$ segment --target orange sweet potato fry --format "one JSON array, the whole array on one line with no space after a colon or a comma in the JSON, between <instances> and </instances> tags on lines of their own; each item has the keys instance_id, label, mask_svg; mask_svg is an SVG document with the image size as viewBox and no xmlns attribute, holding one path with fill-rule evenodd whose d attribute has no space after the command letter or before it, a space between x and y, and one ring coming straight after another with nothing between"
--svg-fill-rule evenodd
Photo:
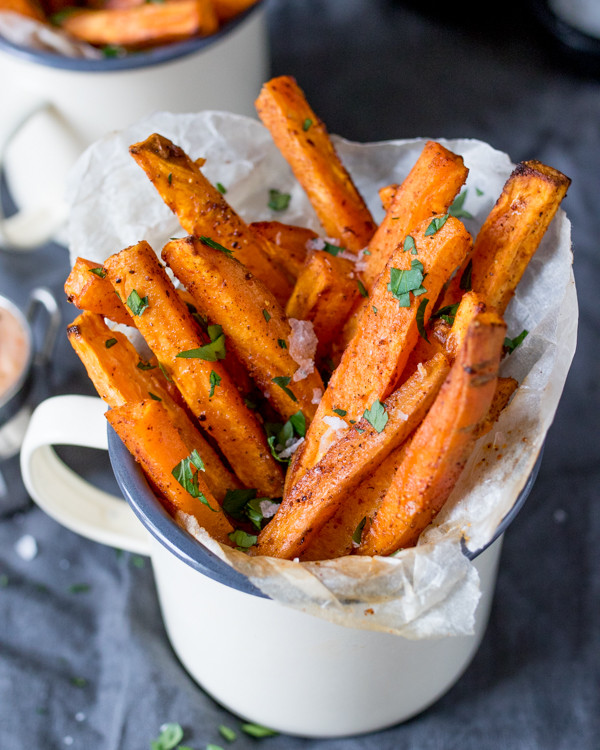
<instances>
[{"instance_id":1,"label":"orange sweet potato fry","mask_svg":"<svg viewBox=\"0 0 600 750\"><path fill-rule=\"evenodd\" d=\"M280 76L272 79L264 84L255 104L259 118L270 132L275 143L291 167L298 181L305 191L327 235L340 241L343 246L355 253L366 247L374 232L376 227L369 210L340 159L335 149L324 124L311 108L294 78L287 76Z\"/></svg>"},{"instance_id":2,"label":"orange sweet potato fry","mask_svg":"<svg viewBox=\"0 0 600 750\"><path fill-rule=\"evenodd\" d=\"M151 484L160 494L167 509L174 515L178 511L193 515L201 526L219 542L231 545L228 534L233 532L233 527L210 491L204 477L205 471L198 469L188 448L185 444L163 405L159 402L151 399L141 402L127 403L106 412L107 419L127 448L141 466ZM189 485L179 481L173 473L180 466L189 479Z\"/></svg>"},{"instance_id":3,"label":"orange sweet potato fry","mask_svg":"<svg viewBox=\"0 0 600 750\"><path fill-rule=\"evenodd\" d=\"M216 12L218 19L220 23L225 23L241 13L247 10L257 2L257 0L211 0Z\"/></svg>"},{"instance_id":4,"label":"orange sweet potato fry","mask_svg":"<svg viewBox=\"0 0 600 750\"><path fill-rule=\"evenodd\" d=\"M120 332L110 330L100 315L83 311L67 329L68 339L82 362L99 396L112 408L128 403L152 399L160 401L178 430L189 451L198 449L206 465L206 482L212 494L221 502L227 490L241 487L240 481L225 466L217 453L204 437L184 407L181 395L165 377L156 363L144 361L128 338Z\"/></svg>"},{"instance_id":5,"label":"orange sweet potato fry","mask_svg":"<svg viewBox=\"0 0 600 750\"><path fill-rule=\"evenodd\" d=\"M42 23L47 22L47 19L42 7L40 5L36 0L0 0L0 12L8 11L9 12L13 12L23 16L31 18Z\"/></svg>"},{"instance_id":6,"label":"orange sweet potato fry","mask_svg":"<svg viewBox=\"0 0 600 750\"><path fill-rule=\"evenodd\" d=\"M359 420L367 410L374 408L393 391L419 335L419 325L426 326L432 309L443 285L471 248L471 238L461 221L450 216L444 222L442 217L433 221L439 228L433 232L429 229L433 220L427 219L413 233L418 256L403 251L403 246L398 246L388 261L387 268L378 279L359 318L357 334L352 338L330 380L304 442L295 455L285 483L289 486L319 461L330 446L322 440L329 427L324 419L335 415L334 408L346 410L348 420ZM420 294L394 294L400 289L397 285L405 282Z\"/></svg>"},{"instance_id":7,"label":"orange sweet potato fry","mask_svg":"<svg viewBox=\"0 0 600 750\"><path fill-rule=\"evenodd\" d=\"M164 268L147 242L141 242L110 257L104 264L109 279L131 311L136 326L161 364L179 388L190 410L199 419L202 426L213 438L238 477L246 487L255 488L264 496L277 497L281 495L283 477L279 466L271 454L262 426L257 417L245 404L241 395L220 360L226 347L225 337L216 330L214 342L208 343L201 337L199 329L185 304L177 293Z\"/></svg>"},{"instance_id":8,"label":"orange sweet potato fry","mask_svg":"<svg viewBox=\"0 0 600 750\"><path fill-rule=\"evenodd\" d=\"M570 179L557 170L536 161L526 161L518 164L508 179L498 200L475 238L472 253L450 285L444 299L444 305L452 304L459 300L464 290L470 288L479 294L488 306L502 315L513 296L516 288L529 262L535 253L570 184Z\"/></svg>"},{"instance_id":9,"label":"orange sweet potato fry","mask_svg":"<svg viewBox=\"0 0 600 750\"><path fill-rule=\"evenodd\" d=\"M346 432L312 469L306 472L285 496L276 514L259 535L257 551L261 554L290 559L300 555L310 546L312 540L335 513L343 507L346 512L351 513L355 504L354 489L391 453L402 444L420 423L431 405L448 372L449 367L445 357L441 353L423 367L424 372L415 374L386 400L384 406L387 420L383 429L376 429L364 418Z\"/></svg>"},{"instance_id":10,"label":"orange sweet potato fry","mask_svg":"<svg viewBox=\"0 0 600 750\"><path fill-rule=\"evenodd\" d=\"M387 555L399 549L414 545L423 529L432 521L450 494L467 461L489 409L496 388L497 376L506 329L504 321L494 313L482 313L471 324L463 345L437 398L412 439L405 456L374 516L366 526L356 553L366 555Z\"/></svg>"},{"instance_id":11,"label":"orange sweet potato fry","mask_svg":"<svg viewBox=\"0 0 600 750\"><path fill-rule=\"evenodd\" d=\"M385 217L369 243L369 255L365 256L364 282L368 290L372 288L378 276L384 269L392 251L412 232L413 228L428 218L438 214L446 213L466 179L469 170L464 166L462 157L450 151L437 142L427 141L417 161L405 179L391 194Z\"/></svg>"},{"instance_id":12,"label":"orange sweet potato fry","mask_svg":"<svg viewBox=\"0 0 600 750\"><path fill-rule=\"evenodd\" d=\"M101 264L79 257L75 261L65 283L64 288L68 300L81 310L85 310L99 314L115 322L132 326L133 322L131 317L124 305L116 294L112 285L106 276Z\"/></svg>"},{"instance_id":13,"label":"orange sweet potato fry","mask_svg":"<svg viewBox=\"0 0 600 750\"><path fill-rule=\"evenodd\" d=\"M192 295L199 310L221 326L226 338L263 393L268 394L269 402L287 420L300 409L309 422L316 409L313 399L315 390L323 391L321 376L313 365L311 372L302 372L298 362L292 356L295 352L291 326L276 298L260 280L252 276L244 266L222 251L212 247L193 237L169 241L162 251L163 259ZM298 373L305 376L296 380Z\"/></svg>"},{"instance_id":14,"label":"orange sweet potato fry","mask_svg":"<svg viewBox=\"0 0 600 750\"><path fill-rule=\"evenodd\" d=\"M348 259L334 256L323 250L312 250L309 254L286 306L286 315L290 318L312 321L318 341L317 357L320 361L329 354L332 343L338 335L349 313L361 295L358 276L354 269L354 264Z\"/></svg>"},{"instance_id":15,"label":"orange sweet potato fry","mask_svg":"<svg viewBox=\"0 0 600 750\"><path fill-rule=\"evenodd\" d=\"M166 0L162 3L149 3L127 8L102 10L88 9L74 10L60 19L60 27L76 38L94 45L118 45L128 48L140 48L152 45L163 44L196 36L203 36L214 33L218 28L218 20L213 6L210 0Z\"/></svg>"},{"instance_id":16,"label":"orange sweet potato fry","mask_svg":"<svg viewBox=\"0 0 600 750\"><path fill-rule=\"evenodd\" d=\"M166 204L177 216L182 227L191 235L198 237L208 237L233 253L235 258L247 267L249 271L263 281L283 306L291 293L292 283L277 263L278 248L252 231L244 221L227 202L221 192L206 179L199 167L183 150L162 135L154 134L144 141L130 146L130 153L146 174Z\"/></svg>"}]
</instances>

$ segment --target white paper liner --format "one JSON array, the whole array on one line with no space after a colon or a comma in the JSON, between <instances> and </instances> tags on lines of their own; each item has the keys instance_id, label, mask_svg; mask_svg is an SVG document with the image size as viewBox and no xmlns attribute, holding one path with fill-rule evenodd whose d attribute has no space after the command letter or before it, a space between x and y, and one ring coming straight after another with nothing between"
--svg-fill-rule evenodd
<instances>
[{"instance_id":1,"label":"white paper liner","mask_svg":"<svg viewBox=\"0 0 600 750\"><path fill-rule=\"evenodd\" d=\"M477 571L460 549L463 535L470 550L480 550L493 536L500 521L511 509L533 468L554 416L575 349L578 311L572 268L570 222L560 208L506 311L509 336L517 336L524 327L530 332L520 347L502 364L502 374L517 377L521 386L491 433L480 440L459 482L434 524L421 535L418 546L388 558L348 557L324 563L302 563L250 556L215 543L203 530L187 525L190 531L274 600L346 626L388 631L414 639L473 633L474 615L480 595ZM83 256L100 263L111 254L145 238L158 253L169 238L183 233L176 219L128 153L129 146L156 131L170 138L193 158L206 157L205 175L227 187L227 200L248 221L273 219L307 226L323 234L306 196L262 125L254 120L224 113L206 112L186 115L158 113L124 131L112 134L88 148L73 170L68 195L72 208L69 228L71 257ZM383 217L377 191L386 184L402 182L419 155L426 139L357 144L334 136L335 146L377 221ZM463 157L469 170L464 208L474 216L464 222L474 235L501 193L513 166L508 156L477 140L435 139ZM292 195L288 210L276 213L268 208L268 192L272 187Z\"/></svg>"},{"instance_id":2,"label":"white paper liner","mask_svg":"<svg viewBox=\"0 0 600 750\"><path fill-rule=\"evenodd\" d=\"M1 11L0 16L0 35L14 44L36 51L53 53L72 58L100 59L104 57L102 51L88 44L79 41L61 29L52 26L10 11Z\"/></svg>"}]
</instances>

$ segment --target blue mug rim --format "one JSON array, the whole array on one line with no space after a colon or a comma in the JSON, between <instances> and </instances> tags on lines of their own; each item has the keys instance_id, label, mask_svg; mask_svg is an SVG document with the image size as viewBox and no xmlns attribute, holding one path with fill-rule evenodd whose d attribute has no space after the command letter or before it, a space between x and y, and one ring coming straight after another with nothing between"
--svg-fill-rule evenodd
<instances>
[{"instance_id":1,"label":"blue mug rim","mask_svg":"<svg viewBox=\"0 0 600 750\"><path fill-rule=\"evenodd\" d=\"M137 517L149 533L161 544L183 562L204 575L218 582L244 593L264 598L269 598L245 576L216 555L177 524L158 499L148 483L139 465L111 426L107 424L108 448L111 465L118 485L124 497ZM480 549L473 551L467 549L463 541L463 551L468 559L474 560L502 535L518 514L530 493L539 471L543 453L542 447L531 473L513 506L500 522L492 539Z\"/></svg>"},{"instance_id":2,"label":"blue mug rim","mask_svg":"<svg viewBox=\"0 0 600 750\"><path fill-rule=\"evenodd\" d=\"M52 52L37 50L14 43L0 36L0 49L22 60L52 68L75 72L108 73L127 70L133 70L161 64L200 52L218 42L233 31L262 6L264 0L258 0L255 4L228 21L216 33L202 37L195 37L178 42L167 44L138 52L132 52L120 57L103 57L98 59L78 58L69 57Z\"/></svg>"}]
</instances>

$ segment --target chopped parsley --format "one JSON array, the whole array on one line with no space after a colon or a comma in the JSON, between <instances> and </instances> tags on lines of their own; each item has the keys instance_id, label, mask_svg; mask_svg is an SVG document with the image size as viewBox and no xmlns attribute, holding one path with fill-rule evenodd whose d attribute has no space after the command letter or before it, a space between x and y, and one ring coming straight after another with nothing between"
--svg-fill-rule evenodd
<instances>
[{"instance_id":1,"label":"chopped parsley","mask_svg":"<svg viewBox=\"0 0 600 750\"><path fill-rule=\"evenodd\" d=\"M341 252L342 252L346 249L342 247L337 245L336 245L324 240L323 250L331 255L336 256Z\"/></svg>"},{"instance_id":2,"label":"chopped parsley","mask_svg":"<svg viewBox=\"0 0 600 750\"><path fill-rule=\"evenodd\" d=\"M280 338L279 340L278 338L278 343L279 347L283 349L287 349L287 344L285 340Z\"/></svg>"},{"instance_id":3,"label":"chopped parsley","mask_svg":"<svg viewBox=\"0 0 600 750\"><path fill-rule=\"evenodd\" d=\"M277 376L272 379L272 381L274 384L279 386L286 394L290 398L295 402L297 402L297 399L293 392L287 387L291 380L291 376Z\"/></svg>"},{"instance_id":4,"label":"chopped parsley","mask_svg":"<svg viewBox=\"0 0 600 750\"><path fill-rule=\"evenodd\" d=\"M221 736L229 742L233 742L238 737L235 731L229 727L225 725L220 725L218 729Z\"/></svg>"},{"instance_id":5,"label":"chopped parsley","mask_svg":"<svg viewBox=\"0 0 600 750\"><path fill-rule=\"evenodd\" d=\"M449 209L449 215L453 216L456 218L462 218L471 219L473 218L472 214L464 209L464 205L467 194L467 190L465 190L458 195Z\"/></svg>"},{"instance_id":6,"label":"chopped parsley","mask_svg":"<svg viewBox=\"0 0 600 750\"><path fill-rule=\"evenodd\" d=\"M91 588L90 584L82 583L76 583L69 586L69 592L74 594L85 593L89 592Z\"/></svg>"},{"instance_id":7,"label":"chopped parsley","mask_svg":"<svg viewBox=\"0 0 600 750\"><path fill-rule=\"evenodd\" d=\"M309 130L313 123L312 119L310 118L306 118L303 123L303 131L305 132Z\"/></svg>"},{"instance_id":8,"label":"chopped parsley","mask_svg":"<svg viewBox=\"0 0 600 750\"><path fill-rule=\"evenodd\" d=\"M136 364L137 369L143 370L144 371L154 369L157 366L149 362L146 362L141 360Z\"/></svg>"},{"instance_id":9,"label":"chopped parsley","mask_svg":"<svg viewBox=\"0 0 600 750\"><path fill-rule=\"evenodd\" d=\"M180 743L183 738L184 734L182 727L176 723L167 723L162 726L160 735L156 739L151 742L151 750L174 750Z\"/></svg>"},{"instance_id":10,"label":"chopped parsley","mask_svg":"<svg viewBox=\"0 0 600 750\"><path fill-rule=\"evenodd\" d=\"M410 251L411 254L416 255L417 251L416 244L414 239L411 235L407 235L404 241L403 248L403 252Z\"/></svg>"},{"instance_id":11,"label":"chopped parsley","mask_svg":"<svg viewBox=\"0 0 600 750\"><path fill-rule=\"evenodd\" d=\"M117 344L117 339L115 338L110 338L105 341L105 347L108 349Z\"/></svg>"},{"instance_id":12,"label":"chopped parsley","mask_svg":"<svg viewBox=\"0 0 600 750\"><path fill-rule=\"evenodd\" d=\"M360 279L357 279L357 285L361 296L365 298L368 297L368 292L363 283Z\"/></svg>"},{"instance_id":13,"label":"chopped parsley","mask_svg":"<svg viewBox=\"0 0 600 750\"><path fill-rule=\"evenodd\" d=\"M238 549L247 549L253 546L257 541L257 535L253 535L246 532L240 529L238 529L228 534L228 536L234 543Z\"/></svg>"},{"instance_id":14,"label":"chopped parsley","mask_svg":"<svg viewBox=\"0 0 600 750\"><path fill-rule=\"evenodd\" d=\"M89 272L94 274L101 278L105 278L106 276L106 271L101 267L95 267L97 268L93 268L89 269Z\"/></svg>"},{"instance_id":15,"label":"chopped parsley","mask_svg":"<svg viewBox=\"0 0 600 750\"><path fill-rule=\"evenodd\" d=\"M295 439L304 437L306 433L306 420L301 410L299 410L288 419L284 424L266 422L265 427L267 435L267 441L273 456L277 460L282 463L289 463L289 457L281 457L281 454L293 443Z\"/></svg>"},{"instance_id":16,"label":"chopped parsley","mask_svg":"<svg viewBox=\"0 0 600 750\"><path fill-rule=\"evenodd\" d=\"M255 738L262 738L271 736L275 736L279 733L274 730L268 728L254 723L246 723L241 725L241 729L247 734Z\"/></svg>"},{"instance_id":17,"label":"chopped parsley","mask_svg":"<svg viewBox=\"0 0 600 750\"><path fill-rule=\"evenodd\" d=\"M200 236L199 238L201 243L216 250L218 250L229 256L233 256L233 251L225 247L221 244L210 238L206 236Z\"/></svg>"},{"instance_id":18,"label":"chopped parsley","mask_svg":"<svg viewBox=\"0 0 600 750\"><path fill-rule=\"evenodd\" d=\"M454 324L454 320L460 303L455 303L455 304L442 307L438 310L436 312L432 317L439 318L443 320L450 325Z\"/></svg>"},{"instance_id":19,"label":"chopped parsley","mask_svg":"<svg viewBox=\"0 0 600 750\"><path fill-rule=\"evenodd\" d=\"M424 318L427 305L429 302L429 298L423 298L420 302L416 314L416 320L418 331L421 336L425 341L429 342L429 341L425 327L425 322Z\"/></svg>"},{"instance_id":20,"label":"chopped parsley","mask_svg":"<svg viewBox=\"0 0 600 750\"><path fill-rule=\"evenodd\" d=\"M203 460L195 448L189 456L183 459L172 469L172 474L180 485L194 498L198 499L212 511L217 512L217 509L212 507L204 494L199 487L199 471L205 471L205 466Z\"/></svg>"},{"instance_id":21,"label":"chopped parsley","mask_svg":"<svg viewBox=\"0 0 600 750\"><path fill-rule=\"evenodd\" d=\"M469 260L466 267L461 276L459 284L460 289L467 292L472 290L472 260Z\"/></svg>"},{"instance_id":22,"label":"chopped parsley","mask_svg":"<svg viewBox=\"0 0 600 750\"><path fill-rule=\"evenodd\" d=\"M256 497L257 493L257 489L234 489L232 490L227 490L223 503L223 509L233 518L238 521L244 521L249 520L259 532L262 528L266 517L263 510L265 502L275 510L280 503L280 499L274 500L267 497ZM273 513L267 515L270 518Z\"/></svg>"},{"instance_id":23,"label":"chopped parsley","mask_svg":"<svg viewBox=\"0 0 600 750\"><path fill-rule=\"evenodd\" d=\"M209 378L210 390L209 395L209 399L214 395L215 389L221 382L222 378L212 369Z\"/></svg>"},{"instance_id":24,"label":"chopped parsley","mask_svg":"<svg viewBox=\"0 0 600 750\"><path fill-rule=\"evenodd\" d=\"M519 335L513 338L506 337L504 341L503 349L506 354L510 354L521 344L528 334L529 332L524 329Z\"/></svg>"},{"instance_id":25,"label":"chopped parsley","mask_svg":"<svg viewBox=\"0 0 600 750\"><path fill-rule=\"evenodd\" d=\"M223 184L219 182L217 182L216 185L217 190L222 194L225 195L227 192L227 190Z\"/></svg>"},{"instance_id":26,"label":"chopped parsley","mask_svg":"<svg viewBox=\"0 0 600 750\"><path fill-rule=\"evenodd\" d=\"M149 391L148 393L151 399L157 401L162 401L162 398L152 392Z\"/></svg>"},{"instance_id":27,"label":"chopped parsley","mask_svg":"<svg viewBox=\"0 0 600 750\"><path fill-rule=\"evenodd\" d=\"M134 288L129 295L126 301L126 305L131 311L133 315L137 316L141 316L148 307L148 296L141 297Z\"/></svg>"},{"instance_id":28,"label":"chopped parsley","mask_svg":"<svg viewBox=\"0 0 600 750\"><path fill-rule=\"evenodd\" d=\"M167 179L169 185L173 184L172 183L172 173L169 173Z\"/></svg>"},{"instance_id":29,"label":"chopped parsley","mask_svg":"<svg viewBox=\"0 0 600 750\"><path fill-rule=\"evenodd\" d=\"M384 405L379 400L375 400L370 409L366 409L363 414L363 416L379 434L382 432L388 422L389 416L386 411Z\"/></svg>"},{"instance_id":30,"label":"chopped parsley","mask_svg":"<svg viewBox=\"0 0 600 750\"><path fill-rule=\"evenodd\" d=\"M449 217L449 213L447 213L442 216L434 217L425 231L425 236L430 236L438 232L444 225Z\"/></svg>"},{"instance_id":31,"label":"chopped parsley","mask_svg":"<svg viewBox=\"0 0 600 750\"><path fill-rule=\"evenodd\" d=\"M179 358L201 359L205 361L213 362L225 358L226 354L225 341L225 336L220 325L215 324L208 326L207 330L211 341L203 346L196 348L180 352L176 356Z\"/></svg>"},{"instance_id":32,"label":"chopped parsley","mask_svg":"<svg viewBox=\"0 0 600 750\"><path fill-rule=\"evenodd\" d=\"M269 322L272 316L271 315L266 309L263 309L262 312L266 322Z\"/></svg>"},{"instance_id":33,"label":"chopped parsley","mask_svg":"<svg viewBox=\"0 0 600 750\"><path fill-rule=\"evenodd\" d=\"M334 408L332 411L336 414L341 417L343 417L347 415L347 410L346 410L339 408Z\"/></svg>"},{"instance_id":34,"label":"chopped parsley","mask_svg":"<svg viewBox=\"0 0 600 750\"><path fill-rule=\"evenodd\" d=\"M362 519L357 526L352 536L352 541L356 546L360 545L362 534L366 521L366 516L362 518Z\"/></svg>"},{"instance_id":35,"label":"chopped parsley","mask_svg":"<svg viewBox=\"0 0 600 750\"><path fill-rule=\"evenodd\" d=\"M392 267L390 270L390 281L387 286L388 291L399 301L400 307L410 307L410 292L412 291L414 296L419 296L427 291L422 285L424 279L423 264L417 260L411 260L411 270L403 270Z\"/></svg>"},{"instance_id":36,"label":"chopped parsley","mask_svg":"<svg viewBox=\"0 0 600 750\"><path fill-rule=\"evenodd\" d=\"M287 193L283 193L276 189L269 189L269 196L268 207L275 211L282 211L288 208L291 199L291 195Z\"/></svg>"}]
</instances>

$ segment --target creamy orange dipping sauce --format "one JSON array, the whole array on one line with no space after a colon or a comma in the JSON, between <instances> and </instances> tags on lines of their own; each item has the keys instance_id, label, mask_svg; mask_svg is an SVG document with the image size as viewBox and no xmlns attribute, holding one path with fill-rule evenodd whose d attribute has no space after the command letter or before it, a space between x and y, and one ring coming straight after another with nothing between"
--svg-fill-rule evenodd
<instances>
[{"instance_id":1,"label":"creamy orange dipping sauce","mask_svg":"<svg viewBox=\"0 0 600 750\"><path fill-rule=\"evenodd\" d=\"M6 308L0 307L0 399L19 379L27 365L29 350L29 342L27 334L19 320Z\"/></svg>"}]
</instances>

